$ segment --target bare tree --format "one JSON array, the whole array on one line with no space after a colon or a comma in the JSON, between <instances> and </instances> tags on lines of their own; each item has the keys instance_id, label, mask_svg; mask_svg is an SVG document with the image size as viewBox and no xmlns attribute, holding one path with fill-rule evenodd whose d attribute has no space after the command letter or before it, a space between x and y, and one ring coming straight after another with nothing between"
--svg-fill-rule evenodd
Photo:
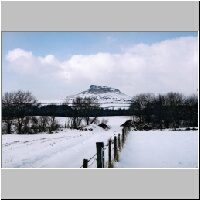
<instances>
[{"instance_id":1,"label":"bare tree","mask_svg":"<svg viewBox=\"0 0 200 200\"><path fill-rule=\"evenodd\" d=\"M31 122L31 130L28 131L31 133L36 133L40 132L39 129L39 119L37 117L33 116L33 118L32 116L30 120Z\"/></svg>"},{"instance_id":2,"label":"bare tree","mask_svg":"<svg viewBox=\"0 0 200 200\"><path fill-rule=\"evenodd\" d=\"M28 91L29 92L23 92L20 90L18 91L13 93L13 100L14 110L13 110L15 118L16 118L16 122L17 132L20 134L25 133L25 129L24 131L23 129L27 122L26 117L29 113L29 110L30 112L32 106L37 104L37 100L36 99L32 94L32 93Z\"/></svg>"},{"instance_id":3,"label":"bare tree","mask_svg":"<svg viewBox=\"0 0 200 200\"><path fill-rule=\"evenodd\" d=\"M159 124L160 131L161 130L162 132L163 126L164 112L165 100L165 96L160 94L157 94L159 95L155 98L154 103L154 121L157 121L155 122Z\"/></svg>"},{"instance_id":4,"label":"bare tree","mask_svg":"<svg viewBox=\"0 0 200 200\"><path fill-rule=\"evenodd\" d=\"M72 107L72 116L70 117L71 127L71 128L75 128L76 129L80 126L83 119L83 108L84 110L83 98L78 97L74 99L73 98Z\"/></svg>"},{"instance_id":5,"label":"bare tree","mask_svg":"<svg viewBox=\"0 0 200 200\"><path fill-rule=\"evenodd\" d=\"M71 128L78 128L81 124L84 119L86 123L88 126L90 123L94 123L97 118L97 110L99 109L100 105L93 99L89 97L81 98L82 97L78 97L74 99L73 98L72 105L72 115L70 118Z\"/></svg>"},{"instance_id":6,"label":"bare tree","mask_svg":"<svg viewBox=\"0 0 200 200\"><path fill-rule=\"evenodd\" d=\"M83 99L84 109L84 120L85 120L87 125L94 123L97 119L97 111L99 110L100 106L100 104L95 100L90 97L86 97Z\"/></svg>"},{"instance_id":7,"label":"bare tree","mask_svg":"<svg viewBox=\"0 0 200 200\"><path fill-rule=\"evenodd\" d=\"M56 122L56 118L57 110L58 108L56 104L51 104L48 106L50 110L50 116L48 122L49 128L49 132L54 131L58 128L58 125L59 127L57 120Z\"/></svg>"},{"instance_id":8,"label":"bare tree","mask_svg":"<svg viewBox=\"0 0 200 200\"><path fill-rule=\"evenodd\" d=\"M182 105L183 105L183 95L181 93L177 93L169 92L171 93L167 93L165 99L166 97L166 103L169 108L169 117L170 117L173 124L174 129L175 131L178 126L179 128L179 123L181 115L179 107Z\"/></svg>"},{"instance_id":9,"label":"bare tree","mask_svg":"<svg viewBox=\"0 0 200 200\"><path fill-rule=\"evenodd\" d=\"M46 116L40 116L38 120L39 131L42 132L46 131L47 130L47 126L50 125L50 121L51 121L50 117Z\"/></svg>"},{"instance_id":10,"label":"bare tree","mask_svg":"<svg viewBox=\"0 0 200 200\"><path fill-rule=\"evenodd\" d=\"M12 132L11 128L13 121L14 116L13 111L13 107L14 93L8 93L8 92L4 94L2 98L2 121L5 123L6 127L6 132L7 134L11 134Z\"/></svg>"},{"instance_id":11,"label":"bare tree","mask_svg":"<svg viewBox=\"0 0 200 200\"><path fill-rule=\"evenodd\" d=\"M188 123L189 121L188 126L198 126L198 95L194 94L192 95L188 96L190 97L185 98L184 103L187 110L187 112L185 114L187 115L188 121Z\"/></svg>"},{"instance_id":12,"label":"bare tree","mask_svg":"<svg viewBox=\"0 0 200 200\"><path fill-rule=\"evenodd\" d=\"M132 115L135 115L140 118L139 119L140 123L143 123L145 120L144 116L145 118L146 116L146 120L149 116L149 111L148 113L149 109L148 111L150 105L153 101L155 98L154 94L150 93L143 93L138 95L137 95L132 98L132 102L129 108L129 110Z\"/></svg>"}]
</instances>

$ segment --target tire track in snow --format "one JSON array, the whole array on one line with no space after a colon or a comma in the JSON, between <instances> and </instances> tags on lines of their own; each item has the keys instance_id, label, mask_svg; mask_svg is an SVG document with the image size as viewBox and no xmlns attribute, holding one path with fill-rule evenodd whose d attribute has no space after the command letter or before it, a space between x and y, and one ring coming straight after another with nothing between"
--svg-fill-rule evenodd
<instances>
[{"instance_id":1,"label":"tire track in snow","mask_svg":"<svg viewBox=\"0 0 200 200\"><path fill-rule=\"evenodd\" d=\"M45 161L54 157L55 157L56 160L56 155L61 153L66 152L66 156L68 154L69 156L70 152L72 152L76 154L78 154L81 150L84 145L88 143L90 143L91 140L96 140L98 141L99 134L95 135L91 137L91 136L93 133L84 134L84 133L79 135L73 136L63 136L59 138L53 138L55 139L45 141L45 142L49 141L51 142L47 144L50 145L52 145L53 148L52 149L48 148L48 150L43 154L32 155L30 159L30 157L22 159L20 162L20 164L12 164L12 167L19 168L38 167L42 167L43 165L42 163ZM24 148L24 146L20 146L19 148ZM62 147L59 147L60 144L62 144ZM64 142L63 139L66 139ZM67 141L67 140L71 140L72 141ZM89 146L91 145L89 144L88 144ZM73 141L75 142L70 142Z\"/></svg>"}]
</instances>

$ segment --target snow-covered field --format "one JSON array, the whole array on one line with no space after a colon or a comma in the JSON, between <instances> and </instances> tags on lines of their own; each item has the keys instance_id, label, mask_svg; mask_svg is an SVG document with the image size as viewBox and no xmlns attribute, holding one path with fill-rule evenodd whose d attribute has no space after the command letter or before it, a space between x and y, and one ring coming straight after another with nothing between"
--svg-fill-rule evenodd
<instances>
[{"instance_id":1,"label":"snow-covered field","mask_svg":"<svg viewBox=\"0 0 200 200\"><path fill-rule=\"evenodd\" d=\"M83 162L83 158L89 159L96 154L96 142L102 142L106 145L109 138L113 138L114 134L122 133L120 125L131 117L103 117L104 119L108 119L108 124L111 128L107 131L95 125L89 125L94 131L84 131L65 129L53 134L44 133L31 135L19 135L15 134L9 135L2 135L2 167L5 168L80 168ZM139 131L129 133L124 149L120 152L119 162L114 164L116 168L196 168L198 165L198 131L149 131L145 132ZM95 156L88 164L90 168L96 168ZM63 125L67 122L67 118L56 118ZM105 160L107 160L107 150L105 153Z\"/></svg>"},{"instance_id":2,"label":"snow-covered field","mask_svg":"<svg viewBox=\"0 0 200 200\"><path fill-rule=\"evenodd\" d=\"M133 131L129 133L125 148L123 150L120 155L118 163L114 163L116 168L198 168L198 131L141 131L135 132Z\"/></svg>"}]
</instances>

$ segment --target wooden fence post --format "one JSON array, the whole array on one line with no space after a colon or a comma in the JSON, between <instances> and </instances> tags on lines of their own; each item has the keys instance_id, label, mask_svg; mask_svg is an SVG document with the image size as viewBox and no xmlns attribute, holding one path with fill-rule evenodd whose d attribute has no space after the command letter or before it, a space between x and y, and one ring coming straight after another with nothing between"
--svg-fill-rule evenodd
<instances>
[{"instance_id":1,"label":"wooden fence post","mask_svg":"<svg viewBox=\"0 0 200 200\"><path fill-rule=\"evenodd\" d=\"M125 126L123 131L124 133L124 140L126 140L126 127Z\"/></svg>"},{"instance_id":2,"label":"wooden fence post","mask_svg":"<svg viewBox=\"0 0 200 200\"><path fill-rule=\"evenodd\" d=\"M102 142L98 142L96 143L97 151L97 168L104 168L104 143Z\"/></svg>"},{"instance_id":3,"label":"wooden fence post","mask_svg":"<svg viewBox=\"0 0 200 200\"><path fill-rule=\"evenodd\" d=\"M124 146L124 132L122 128L122 149Z\"/></svg>"},{"instance_id":4,"label":"wooden fence post","mask_svg":"<svg viewBox=\"0 0 200 200\"><path fill-rule=\"evenodd\" d=\"M121 138L119 133L118 135L118 148L120 152L121 150Z\"/></svg>"},{"instance_id":5,"label":"wooden fence post","mask_svg":"<svg viewBox=\"0 0 200 200\"><path fill-rule=\"evenodd\" d=\"M114 136L114 160L117 161L118 161L118 157L117 146L117 138L118 137Z\"/></svg>"},{"instance_id":6,"label":"wooden fence post","mask_svg":"<svg viewBox=\"0 0 200 200\"><path fill-rule=\"evenodd\" d=\"M87 159L83 159L83 168L87 168L88 166L88 160Z\"/></svg>"},{"instance_id":7,"label":"wooden fence post","mask_svg":"<svg viewBox=\"0 0 200 200\"><path fill-rule=\"evenodd\" d=\"M111 168L111 139L109 139L108 144L108 168Z\"/></svg>"}]
</instances>

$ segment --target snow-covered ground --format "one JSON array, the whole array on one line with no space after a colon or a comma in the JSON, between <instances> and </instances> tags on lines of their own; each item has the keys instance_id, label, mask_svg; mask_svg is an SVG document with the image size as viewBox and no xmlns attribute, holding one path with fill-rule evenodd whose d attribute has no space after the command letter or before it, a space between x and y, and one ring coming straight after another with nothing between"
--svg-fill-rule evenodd
<instances>
[{"instance_id":1,"label":"snow-covered ground","mask_svg":"<svg viewBox=\"0 0 200 200\"><path fill-rule=\"evenodd\" d=\"M121 153L119 158L119 162L114 164L116 168L198 168L198 131L141 131L135 132L129 132L129 133L125 147Z\"/></svg>"},{"instance_id":2,"label":"snow-covered ground","mask_svg":"<svg viewBox=\"0 0 200 200\"><path fill-rule=\"evenodd\" d=\"M19 135L15 134L9 135L2 135L2 167L5 168L80 168L83 163L83 158L89 159L96 154L96 142L102 142L106 145L109 138L113 138L114 134L122 133L120 125L131 117L103 117L104 119L108 119L109 130L105 130L93 124L89 126L94 130L90 131L83 131L67 129L63 129L63 131L55 132L52 134L43 133L30 135ZM196 168L198 165L198 131L148 131L146 132L140 131L130 132L124 148L120 154L119 162L115 163L115 167L122 168L185 168ZM95 155L88 164L90 168L96 168ZM67 123L67 119L61 117L56 119L63 125ZM105 152L105 161L107 161L107 149Z\"/></svg>"},{"instance_id":3,"label":"snow-covered ground","mask_svg":"<svg viewBox=\"0 0 200 200\"><path fill-rule=\"evenodd\" d=\"M2 167L7 168L79 168L83 162L83 158L89 159L96 154L96 142L104 142L106 145L109 138L113 138L114 134L121 133L121 129L120 125L131 117L108 117L108 124L112 128L107 131L96 125L90 125L90 128L93 128L93 131L84 131L65 129L57 133L51 134L44 133L31 135L19 135L15 134L9 135L2 135ZM59 117L57 119L63 126L68 119ZM96 157L89 163L90 167L96 167L96 162L93 162ZM105 159L107 159L107 155L105 153ZM107 119L106 116L102 118Z\"/></svg>"}]
</instances>

